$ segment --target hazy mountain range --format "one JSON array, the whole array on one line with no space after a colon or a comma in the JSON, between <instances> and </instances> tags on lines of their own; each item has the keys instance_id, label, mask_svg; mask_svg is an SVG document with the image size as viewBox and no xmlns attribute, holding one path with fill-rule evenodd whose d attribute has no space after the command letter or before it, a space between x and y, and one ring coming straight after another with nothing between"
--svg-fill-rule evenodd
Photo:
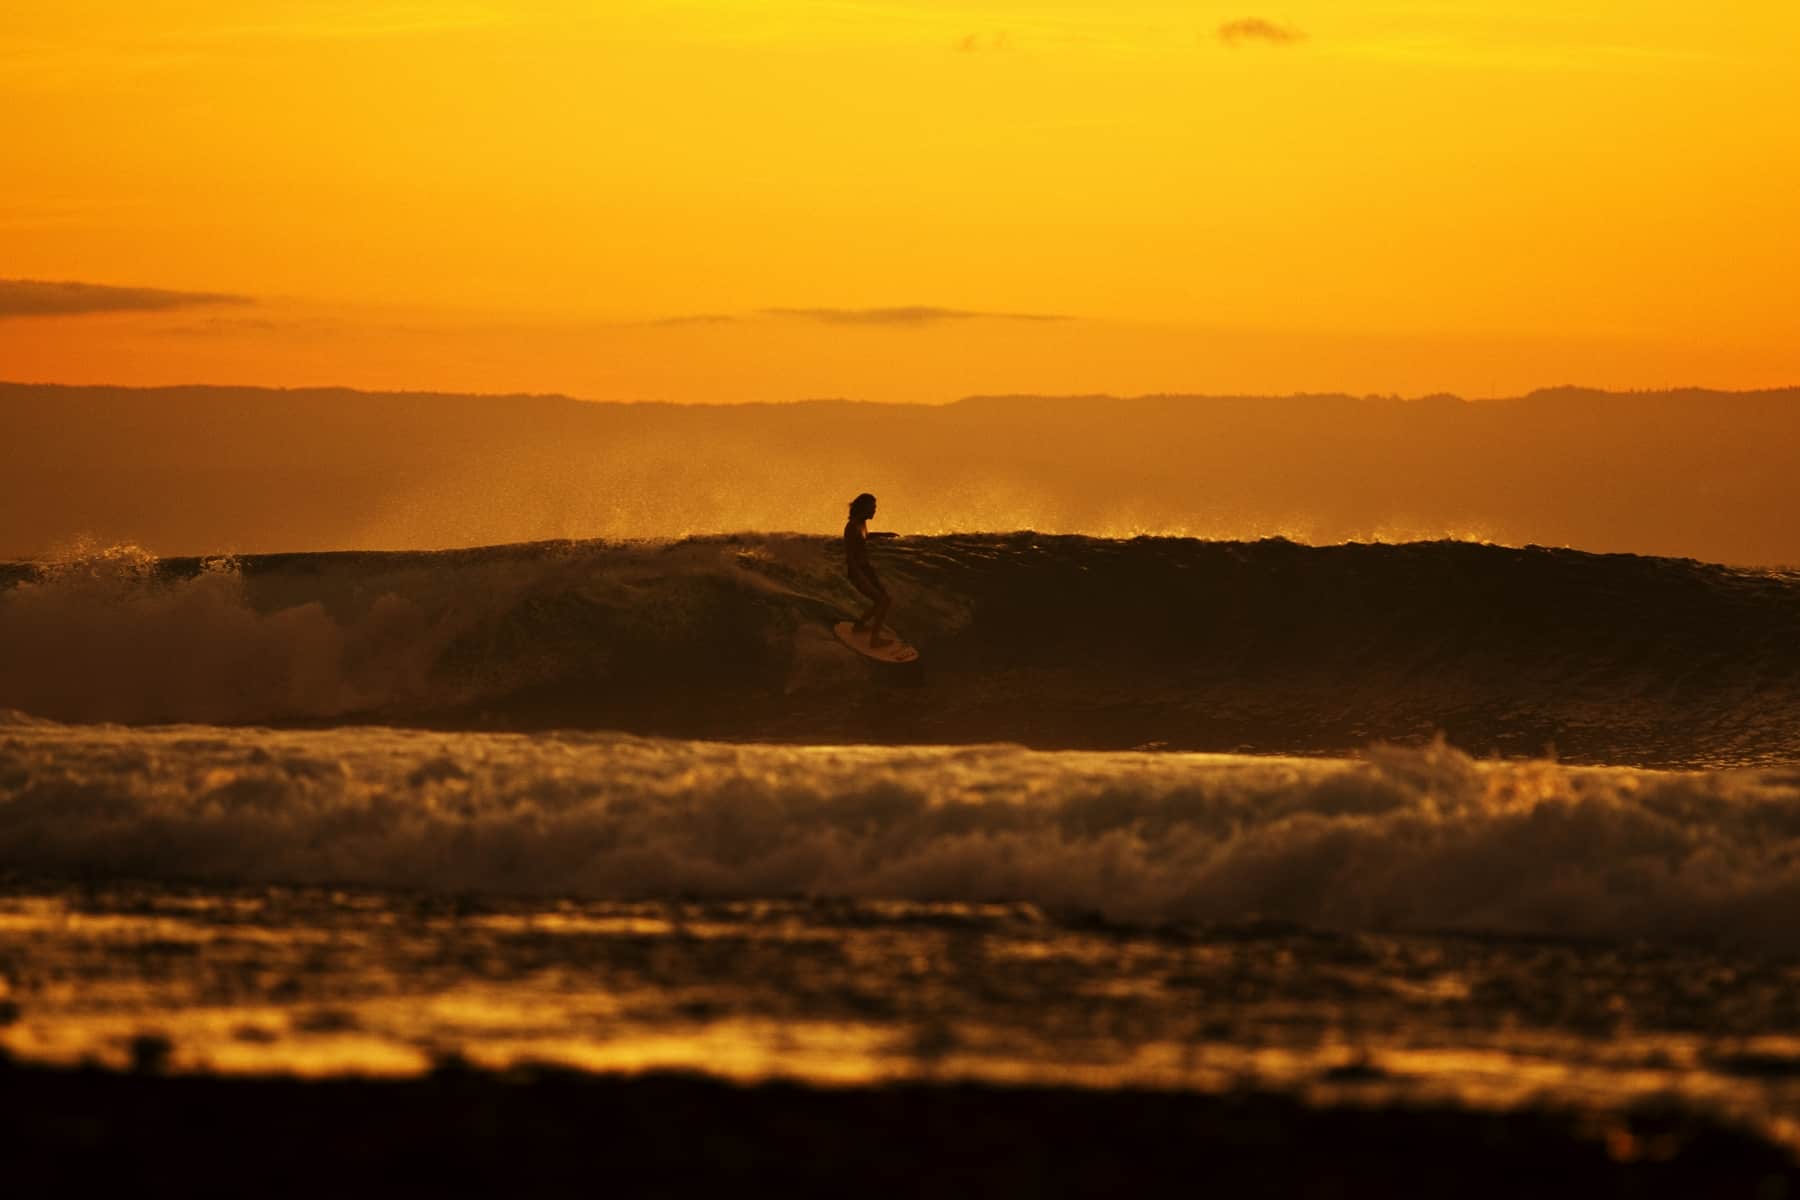
<instances>
[{"instance_id":1,"label":"hazy mountain range","mask_svg":"<svg viewBox=\"0 0 1800 1200\"><path fill-rule=\"evenodd\" d=\"M785 405L683 406L594 403L557 396L484 396L220 387L136 389L0 383L0 558L61 554L81 540L137 543L162 554L445 547L553 538L652 537L744 530L838 531L850 496L869 489L882 500L877 526L907 532L1033 529L1121 536L1142 532L1229 539L1281 536L1310 541L1454 537L1693 557L1738 564L1800 564L1800 391L1611 393L1556 388L1513 399L1467 402L1454 397L974 397L940 407L821 401Z\"/></svg>"}]
</instances>

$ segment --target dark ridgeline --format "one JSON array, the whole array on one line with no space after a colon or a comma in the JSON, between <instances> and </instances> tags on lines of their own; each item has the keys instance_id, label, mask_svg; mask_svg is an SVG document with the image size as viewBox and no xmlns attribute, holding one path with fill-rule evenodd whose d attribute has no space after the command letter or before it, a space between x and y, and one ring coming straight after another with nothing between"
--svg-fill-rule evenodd
<instances>
[{"instance_id":1,"label":"dark ridgeline","mask_svg":"<svg viewBox=\"0 0 1800 1200\"><path fill-rule=\"evenodd\" d=\"M1473 754L1557 752L1570 761L1646 765L1770 763L1800 759L1800 576L1679 560L1450 542L1309 547L1283 541L1111 540L1023 533L898 539L872 548L895 599L895 627L925 652L917 671L857 660L830 637L830 624L856 608L835 538L791 536L701 538L672 544L543 543L458 551L248 556L223 569L191 559L128 563L110 578L96 568L14 569L0 612L17 652L0 664L0 705L55 719L236 722L356 719L474 728L602 728L700 738L901 742L1013 741L1036 747L1342 752L1378 740L1427 740L1439 731Z\"/></svg>"},{"instance_id":2,"label":"dark ridgeline","mask_svg":"<svg viewBox=\"0 0 1800 1200\"><path fill-rule=\"evenodd\" d=\"M1358 398L984 397L940 407L822 402L741 406L616 405L540 396L469 396L227 388L122 389L0 385L0 559L43 554L79 535L138 542L163 554L429 548L573 537L835 529L847 480L883 496L895 527L906 530L1176 531L1226 539L1283 534L1312 542L1452 536L1760 565L1800 563L1800 391L1613 394L1560 388L1510 400Z\"/></svg>"}]
</instances>

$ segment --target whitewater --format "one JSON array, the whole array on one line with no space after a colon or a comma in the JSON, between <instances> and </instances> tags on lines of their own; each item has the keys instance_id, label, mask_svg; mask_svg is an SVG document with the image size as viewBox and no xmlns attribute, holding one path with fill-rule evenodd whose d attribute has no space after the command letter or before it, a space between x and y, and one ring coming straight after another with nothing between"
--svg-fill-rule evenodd
<instances>
[{"instance_id":1,"label":"whitewater","mask_svg":"<svg viewBox=\"0 0 1800 1200\"><path fill-rule=\"evenodd\" d=\"M1475 760L1447 746L1373 748L1357 760L1159 753L1033 752L1017 746L790 746L679 741L596 733L478 734L367 728L298 731L66 726L13 715L0 729L0 857L16 872L53 878L153 880L166 883L350 885L452 894L486 893L592 899L809 897L963 903L1025 902L1053 915L1155 925L1270 919L1341 930L1497 932L1800 950L1800 773L1772 770L1674 773Z\"/></svg>"}]
</instances>

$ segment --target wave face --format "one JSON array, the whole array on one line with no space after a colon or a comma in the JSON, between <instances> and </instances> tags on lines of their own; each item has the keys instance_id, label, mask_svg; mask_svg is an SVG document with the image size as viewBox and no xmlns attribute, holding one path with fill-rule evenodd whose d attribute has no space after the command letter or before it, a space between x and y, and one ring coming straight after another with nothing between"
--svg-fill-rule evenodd
<instances>
[{"instance_id":1,"label":"wave face","mask_svg":"<svg viewBox=\"0 0 1800 1200\"><path fill-rule=\"evenodd\" d=\"M1800 950L1800 776L1771 769L1677 774L1535 762L1479 763L1446 746L1380 748L1361 760L1037 751L1014 747L808 747L690 742L605 734L470 734L369 727L303 731L66 726L18 717L0 725L0 858L16 876L238 884L346 884L447 893L486 892L613 899L794 897L1030 904L1056 915L1094 914L1130 923L1292 921L1315 927L1625 938Z\"/></svg>"},{"instance_id":2,"label":"wave face","mask_svg":"<svg viewBox=\"0 0 1800 1200\"><path fill-rule=\"evenodd\" d=\"M1144 538L1125 541L1022 533L900 539L875 545L876 563L896 595L895 624L925 655L916 672L873 666L836 643L829 625L858 609L832 538L756 534L661 543L541 543L460 551L275 555L226 560L160 559L129 547L79 553L54 563L5 567L0 596L0 705L63 721L258 723L373 721L452 728L603 728L672 736L749 740L894 743L1010 741L1036 747L1334 753L1380 740L1426 741L1439 731L1465 750L1650 766L1765 764L1800 760L1800 576L1674 560L1449 542L1325 547Z\"/></svg>"}]
</instances>

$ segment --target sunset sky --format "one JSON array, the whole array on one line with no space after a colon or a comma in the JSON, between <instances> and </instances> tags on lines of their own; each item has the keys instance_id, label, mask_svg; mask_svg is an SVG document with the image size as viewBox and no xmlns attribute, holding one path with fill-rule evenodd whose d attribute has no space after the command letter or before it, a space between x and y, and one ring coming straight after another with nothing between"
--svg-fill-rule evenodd
<instances>
[{"instance_id":1,"label":"sunset sky","mask_svg":"<svg viewBox=\"0 0 1800 1200\"><path fill-rule=\"evenodd\" d=\"M0 10L0 111L6 112L6 185L0 189L0 379L78 383L221 383L564 393L597 399L731 401L829 396L938 402L978 392L1363 392L1509 394L1544 385L1765 387L1800 382L1799 274L1800 8L1788 1L1553 0L1190 2L1167 0L414 0L61 0Z\"/></svg>"}]
</instances>

